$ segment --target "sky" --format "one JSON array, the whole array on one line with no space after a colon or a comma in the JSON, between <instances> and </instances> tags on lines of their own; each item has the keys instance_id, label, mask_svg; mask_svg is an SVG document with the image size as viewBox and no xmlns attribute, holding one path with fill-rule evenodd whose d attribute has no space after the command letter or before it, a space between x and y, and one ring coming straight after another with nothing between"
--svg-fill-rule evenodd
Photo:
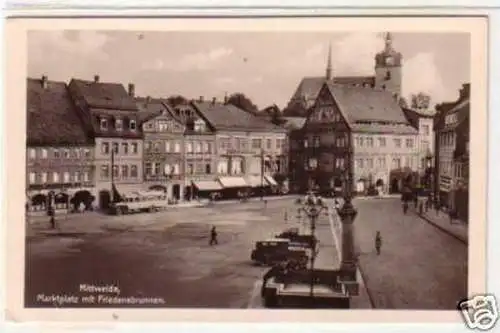
<instances>
[{"instance_id":1,"label":"sky","mask_svg":"<svg viewBox=\"0 0 500 333\"><path fill-rule=\"evenodd\" d=\"M160 32L67 30L48 31L29 31L28 36L28 76L36 79L46 74L49 80L69 82L73 78L93 80L94 75L99 75L101 82L118 82L127 87L128 83L135 83L137 96L166 97L174 95L182 95L188 98L222 99L225 95L237 92L244 93L261 109L273 104L284 108L304 76L325 76L327 53L330 44L332 51L333 76L374 75L374 55L384 48L383 33L351 32L212 32L170 31ZM393 47L403 55L402 95L408 98L413 93L424 92L431 95L432 104L456 100L461 85L470 80L470 35L465 33L411 33L393 32Z\"/></svg>"}]
</instances>

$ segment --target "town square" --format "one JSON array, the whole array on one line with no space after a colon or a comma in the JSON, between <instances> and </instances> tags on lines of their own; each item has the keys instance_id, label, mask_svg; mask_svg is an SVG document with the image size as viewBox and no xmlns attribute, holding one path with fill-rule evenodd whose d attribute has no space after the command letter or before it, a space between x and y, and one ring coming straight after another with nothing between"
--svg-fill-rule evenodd
<instances>
[{"instance_id":1,"label":"town square","mask_svg":"<svg viewBox=\"0 0 500 333\"><path fill-rule=\"evenodd\" d=\"M416 34L395 32L323 34L297 37L316 44L304 50L285 37L269 33L243 35L246 41L224 33L180 35L164 32L33 32L28 43L26 174L25 307L112 307L213 308L329 308L453 310L468 295L469 151L470 112L469 41L468 34ZM160 52L158 58L135 66L136 53L153 54L161 42L178 43L179 58L175 61ZM265 67L268 60L253 46L272 47L280 40L290 55L290 63L284 60ZM94 48L74 66L71 49L80 46ZM429 53L417 53L415 44L428 46ZM303 60L290 64L294 54L302 54ZM242 74L236 79L225 75L232 71ZM441 47L445 40L451 48ZM338 49L341 44L351 52Z\"/></svg>"}]
</instances>

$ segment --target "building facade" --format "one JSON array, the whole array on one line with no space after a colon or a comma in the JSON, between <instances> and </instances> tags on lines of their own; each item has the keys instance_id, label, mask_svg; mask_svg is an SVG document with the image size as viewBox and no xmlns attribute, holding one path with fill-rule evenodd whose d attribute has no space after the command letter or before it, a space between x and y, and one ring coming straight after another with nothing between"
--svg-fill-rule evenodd
<instances>
[{"instance_id":1,"label":"building facade","mask_svg":"<svg viewBox=\"0 0 500 333\"><path fill-rule=\"evenodd\" d=\"M172 202L182 200L184 192L184 139L185 125L176 117L168 104L164 101L160 99L154 99L148 98L136 98L137 105L140 111L140 120L144 133L143 156L144 183L149 189L165 191L168 199Z\"/></svg>"},{"instance_id":2,"label":"building facade","mask_svg":"<svg viewBox=\"0 0 500 333\"><path fill-rule=\"evenodd\" d=\"M80 119L67 88L64 82L49 81L46 75L39 79L27 78L27 110L26 173L27 207L29 211L46 211L49 205L57 209L68 209L77 208L82 202L89 210L95 198L93 161L94 157L94 146L92 138L87 135L87 131Z\"/></svg>"},{"instance_id":3,"label":"building facade","mask_svg":"<svg viewBox=\"0 0 500 333\"><path fill-rule=\"evenodd\" d=\"M295 177L304 181L300 188L315 188L321 191L331 193L347 185L355 193L365 194L371 186L381 192L399 192L407 179L417 167L418 150L417 143L417 131L408 123L395 97L391 92L369 87L357 87L325 83L308 117L303 130L304 136L303 142L306 161L303 174Z\"/></svg>"},{"instance_id":4,"label":"building facade","mask_svg":"<svg viewBox=\"0 0 500 333\"><path fill-rule=\"evenodd\" d=\"M287 148L286 129L272 124L263 119L229 104L212 100L211 102L197 101L192 102L193 107L204 121L214 130L215 136L214 151L216 155L215 164L215 174L223 188L263 187L269 185L274 186L278 185L274 177L279 174L287 175Z\"/></svg>"},{"instance_id":5,"label":"building facade","mask_svg":"<svg viewBox=\"0 0 500 333\"><path fill-rule=\"evenodd\" d=\"M439 108L435 126L436 140L436 159L435 163L436 183L436 196L439 200L440 205L447 207L465 221L468 221L468 194L469 172L469 138L470 124L469 120L470 106L470 84L464 84L459 94L458 100L453 103L445 103Z\"/></svg>"},{"instance_id":6,"label":"building facade","mask_svg":"<svg viewBox=\"0 0 500 333\"><path fill-rule=\"evenodd\" d=\"M122 193L143 189L143 133L139 116L138 108L134 99L135 88L133 84L129 84L129 92L121 84L100 82L99 78L96 74L94 81L88 81L76 79L72 79L69 84L69 89L82 119L89 128L95 143L94 163L96 172L95 182L98 193L99 207L104 209L108 207L113 198L112 183L116 186L117 190Z\"/></svg>"}]
</instances>

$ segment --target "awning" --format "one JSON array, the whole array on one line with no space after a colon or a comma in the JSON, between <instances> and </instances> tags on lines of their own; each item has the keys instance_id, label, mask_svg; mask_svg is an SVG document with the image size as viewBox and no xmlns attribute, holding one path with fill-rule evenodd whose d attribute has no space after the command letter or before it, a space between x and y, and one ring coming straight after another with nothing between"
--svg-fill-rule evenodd
<instances>
[{"instance_id":1,"label":"awning","mask_svg":"<svg viewBox=\"0 0 500 333\"><path fill-rule=\"evenodd\" d=\"M248 185L252 187L256 187L265 186L267 185L267 182L260 176L247 176L245 179Z\"/></svg>"},{"instance_id":2,"label":"awning","mask_svg":"<svg viewBox=\"0 0 500 333\"><path fill-rule=\"evenodd\" d=\"M219 177L218 179L222 186L226 188L242 187L246 187L250 186L246 182L244 178L240 177Z\"/></svg>"},{"instance_id":3,"label":"awning","mask_svg":"<svg viewBox=\"0 0 500 333\"><path fill-rule=\"evenodd\" d=\"M203 191L214 191L221 190L222 188L220 184L218 182L209 180L204 180L206 181L194 181L192 182L193 184L198 190Z\"/></svg>"},{"instance_id":4,"label":"awning","mask_svg":"<svg viewBox=\"0 0 500 333\"><path fill-rule=\"evenodd\" d=\"M69 188L64 192L69 195L71 196L77 193L78 192L83 191L87 191L91 193L92 193L92 189L90 188Z\"/></svg>"},{"instance_id":5,"label":"awning","mask_svg":"<svg viewBox=\"0 0 500 333\"><path fill-rule=\"evenodd\" d=\"M274 186L278 186L278 184L274 179L273 177L266 175L264 177L269 184L269 185Z\"/></svg>"}]
</instances>

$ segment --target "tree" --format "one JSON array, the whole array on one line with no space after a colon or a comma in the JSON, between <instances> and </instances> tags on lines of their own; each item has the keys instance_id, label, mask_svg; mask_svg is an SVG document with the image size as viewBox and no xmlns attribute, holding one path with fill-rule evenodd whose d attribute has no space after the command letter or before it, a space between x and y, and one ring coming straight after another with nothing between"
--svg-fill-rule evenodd
<instances>
[{"instance_id":1,"label":"tree","mask_svg":"<svg viewBox=\"0 0 500 333\"><path fill-rule=\"evenodd\" d=\"M227 103L235 106L250 113L255 114L259 111L256 105L254 105L252 101L242 93L234 93L228 98Z\"/></svg>"},{"instance_id":2,"label":"tree","mask_svg":"<svg viewBox=\"0 0 500 333\"><path fill-rule=\"evenodd\" d=\"M174 95L169 97L168 96L167 100L170 105L174 106L174 107L178 105L187 103L188 101L186 98L180 95Z\"/></svg>"},{"instance_id":3,"label":"tree","mask_svg":"<svg viewBox=\"0 0 500 333\"><path fill-rule=\"evenodd\" d=\"M414 109L428 109L430 105L431 99L429 95L422 92L417 93L419 94L413 94L411 98L411 107Z\"/></svg>"},{"instance_id":4,"label":"tree","mask_svg":"<svg viewBox=\"0 0 500 333\"><path fill-rule=\"evenodd\" d=\"M400 97L399 102L400 107L403 108L408 109L409 107L407 100L403 97Z\"/></svg>"}]
</instances>

